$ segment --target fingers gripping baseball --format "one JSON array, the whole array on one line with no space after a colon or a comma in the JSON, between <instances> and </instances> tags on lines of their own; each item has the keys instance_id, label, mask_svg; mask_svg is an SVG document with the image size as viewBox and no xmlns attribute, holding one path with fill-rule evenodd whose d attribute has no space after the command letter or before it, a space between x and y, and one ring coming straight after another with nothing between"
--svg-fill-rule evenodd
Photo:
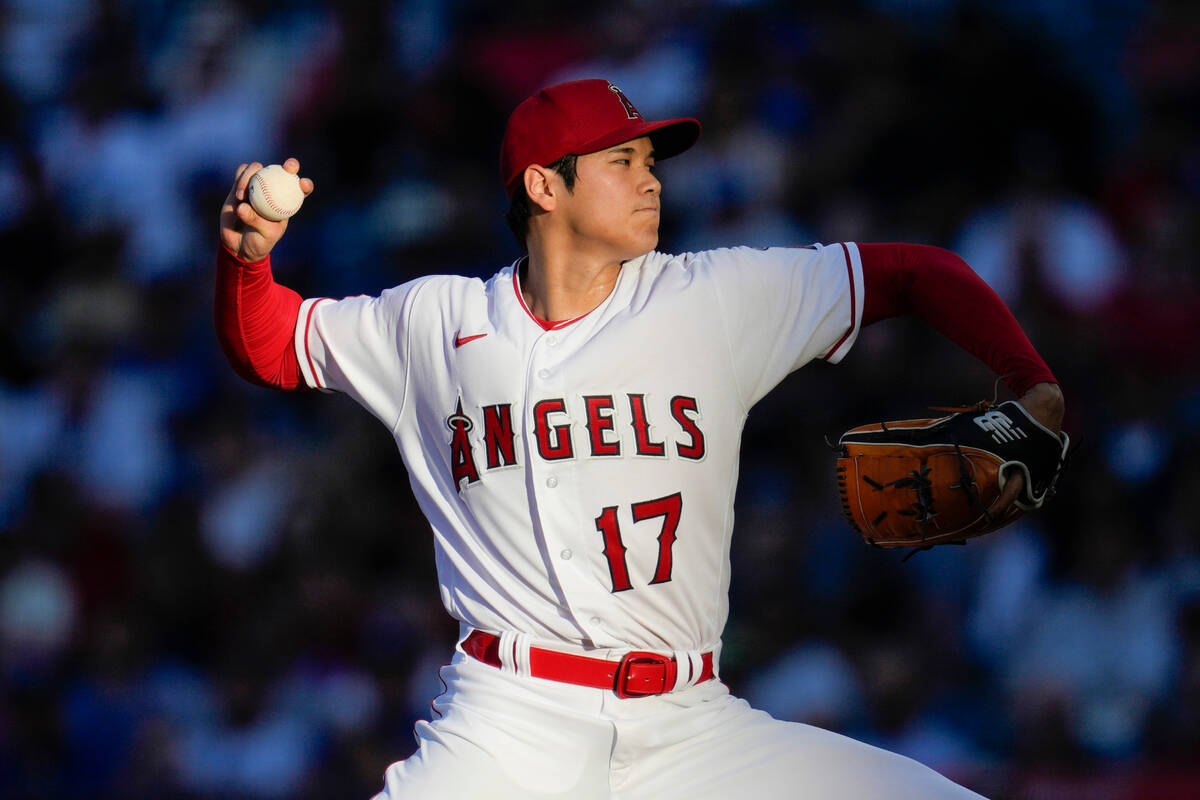
<instances>
[{"instance_id":1,"label":"fingers gripping baseball","mask_svg":"<svg viewBox=\"0 0 1200 800\"><path fill-rule=\"evenodd\" d=\"M249 182L264 167L259 161L240 165L235 172L233 184L221 210L220 221L220 234L222 243L244 261L258 261L268 255L287 229L287 217L276 221L265 218L254 209L248 200ZM299 175L300 164L296 158L289 158L282 165L285 171L293 175ZM312 193L315 187L311 179L299 177L299 185L304 197Z\"/></svg>"}]
</instances>

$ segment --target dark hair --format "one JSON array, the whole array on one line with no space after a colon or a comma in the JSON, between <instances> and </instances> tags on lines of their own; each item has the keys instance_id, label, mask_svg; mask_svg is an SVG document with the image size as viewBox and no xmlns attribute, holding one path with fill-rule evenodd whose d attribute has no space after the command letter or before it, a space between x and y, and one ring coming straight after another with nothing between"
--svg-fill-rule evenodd
<instances>
[{"instance_id":1,"label":"dark hair","mask_svg":"<svg viewBox=\"0 0 1200 800\"><path fill-rule=\"evenodd\" d=\"M524 251L532 212L531 202L522 184L514 194L505 216L505 220L516 239L519 247ZM546 166L561 176L568 192L573 191L577 176L577 155L569 154Z\"/></svg>"}]
</instances>

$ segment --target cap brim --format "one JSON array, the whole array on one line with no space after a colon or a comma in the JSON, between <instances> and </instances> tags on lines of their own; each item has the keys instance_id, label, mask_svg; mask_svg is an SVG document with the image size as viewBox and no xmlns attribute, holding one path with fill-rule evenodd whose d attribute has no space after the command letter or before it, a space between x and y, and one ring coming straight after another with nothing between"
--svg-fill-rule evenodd
<instances>
[{"instance_id":1,"label":"cap brim","mask_svg":"<svg viewBox=\"0 0 1200 800\"><path fill-rule=\"evenodd\" d=\"M569 153L580 156L606 149L645 136L650 136L654 149L655 160L666 159L684 152L696 143L701 133L701 124L696 120L689 117L658 121L634 120L628 125L609 132L602 136L547 159L543 167ZM505 188L511 199L523 179L524 166L512 176Z\"/></svg>"},{"instance_id":2,"label":"cap brim","mask_svg":"<svg viewBox=\"0 0 1200 800\"><path fill-rule=\"evenodd\" d=\"M697 120L690 118L679 118L662 121L637 121L629 125L610 132L604 136L580 146L577 155L585 155L645 136L650 137L654 147L654 157L658 160L669 158L685 151L695 144L700 135L701 125Z\"/></svg>"}]
</instances>

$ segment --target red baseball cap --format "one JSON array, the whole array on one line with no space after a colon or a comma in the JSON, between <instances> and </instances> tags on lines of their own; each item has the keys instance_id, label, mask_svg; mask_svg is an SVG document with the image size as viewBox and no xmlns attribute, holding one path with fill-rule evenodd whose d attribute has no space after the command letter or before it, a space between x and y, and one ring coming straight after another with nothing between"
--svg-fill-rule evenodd
<instances>
[{"instance_id":1,"label":"red baseball cap","mask_svg":"<svg viewBox=\"0 0 1200 800\"><path fill-rule=\"evenodd\" d=\"M696 119L687 118L653 121L646 121L621 90L605 79L588 79L558 84L541 90L518 105L509 118L501 147L500 170L507 194L511 198L521 185L525 169L532 164L548 165L569 154L584 155L650 134L655 150L655 158L661 160L681 153L697 142L701 127Z\"/></svg>"}]
</instances>

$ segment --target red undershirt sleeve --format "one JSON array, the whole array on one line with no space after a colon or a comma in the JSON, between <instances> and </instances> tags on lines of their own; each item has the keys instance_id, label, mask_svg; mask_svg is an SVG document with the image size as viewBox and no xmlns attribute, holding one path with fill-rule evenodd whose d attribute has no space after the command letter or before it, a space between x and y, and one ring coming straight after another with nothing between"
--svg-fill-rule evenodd
<instances>
[{"instance_id":1,"label":"red undershirt sleeve","mask_svg":"<svg viewBox=\"0 0 1200 800\"><path fill-rule=\"evenodd\" d=\"M214 310L216 331L222 348L235 371L246 380L259 385L283 389L307 388L302 379L294 345L295 327L302 299L295 291L274 282L268 257L253 263L242 262L222 244L218 250Z\"/></svg>"},{"instance_id":2,"label":"red undershirt sleeve","mask_svg":"<svg viewBox=\"0 0 1200 800\"><path fill-rule=\"evenodd\" d=\"M995 292L957 255L943 248L909 244L859 244L864 284L863 326L896 316L916 315L943 335L988 365L1019 397L1040 381L1058 383L1049 368L1033 347L1011 312Z\"/></svg>"}]
</instances>

